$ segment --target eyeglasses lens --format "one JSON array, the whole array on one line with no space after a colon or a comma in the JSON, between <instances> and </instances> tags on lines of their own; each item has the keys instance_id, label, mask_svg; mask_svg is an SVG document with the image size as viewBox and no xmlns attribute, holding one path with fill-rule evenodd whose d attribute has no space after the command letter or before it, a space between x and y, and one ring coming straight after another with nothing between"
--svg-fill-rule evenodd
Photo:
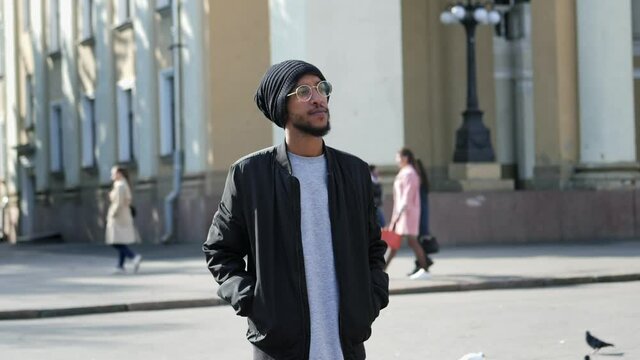
<instances>
[{"instance_id":1,"label":"eyeglasses lens","mask_svg":"<svg viewBox=\"0 0 640 360\"><path fill-rule=\"evenodd\" d=\"M312 94L312 90L310 86L306 85L301 85L303 86L299 86L296 90L296 94L299 99L306 101L310 99Z\"/></svg>"},{"instance_id":2,"label":"eyeglasses lens","mask_svg":"<svg viewBox=\"0 0 640 360\"><path fill-rule=\"evenodd\" d=\"M327 97L331 94L332 88L331 84L330 83L326 81L321 81L323 82L318 83L317 88L319 93L324 96Z\"/></svg>"}]
</instances>

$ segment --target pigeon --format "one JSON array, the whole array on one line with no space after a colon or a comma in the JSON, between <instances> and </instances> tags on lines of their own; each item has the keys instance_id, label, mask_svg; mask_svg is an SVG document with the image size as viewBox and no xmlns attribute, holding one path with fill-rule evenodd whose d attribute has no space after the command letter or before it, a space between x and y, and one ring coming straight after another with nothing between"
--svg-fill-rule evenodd
<instances>
[{"instance_id":1,"label":"pigeon","mask_svg":"<svg viewBox=\"0 0 640 360\"><path fill-rule=\"evenodd\" d=\"M481 352L477 352L479 353L470 353L465 355L461 358L458 360L484 360L485 358L483 353Z\"/></svg>"},{"instance_id":2,"label":"pigeon","mask_svg":"<svg viewBox=\"0 0 640 360\"><path fill-rule=\"evenodd\" d=\"M614 345L603 341L595 337L588 331L586 331L586 341L590 347L594 349L594 353L598 351L602 348L605 347L614 346Z\"/></svg>"}]
</instances>

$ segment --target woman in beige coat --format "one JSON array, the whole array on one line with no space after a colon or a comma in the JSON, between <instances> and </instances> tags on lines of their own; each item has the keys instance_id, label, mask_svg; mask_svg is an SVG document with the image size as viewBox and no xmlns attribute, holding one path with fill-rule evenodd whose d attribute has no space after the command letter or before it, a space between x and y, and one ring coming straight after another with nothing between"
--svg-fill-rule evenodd
<instances>
[{"instance_id":1,"label":"woman in beige coat","mask_svg":"<svg viewBox=\"0 0 640 360\"><path fill-rule=\"evenodd\" d=\"M134 272L138 271L142 257L131 250L128 245L138 242L138 235L133 222L133 218L130 205L132 198L128 176L126 169L117 166L112 168L111 173L111 177L113 181L113 187L109 194L110 204L107 215L106 234L106 243L114 247L119 253L119 258L117 267L115 273L125 273L124 263L127 258L132 260Z\"/></svg>"}]
</instances>

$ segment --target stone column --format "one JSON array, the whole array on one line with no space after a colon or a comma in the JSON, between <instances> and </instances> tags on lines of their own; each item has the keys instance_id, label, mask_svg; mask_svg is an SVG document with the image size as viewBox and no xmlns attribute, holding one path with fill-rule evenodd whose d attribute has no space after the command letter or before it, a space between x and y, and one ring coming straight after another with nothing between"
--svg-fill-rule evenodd
<instances>
[{"instance_id":1,"label":"stone column","mask_svg":"<svg viewBox=\"0 0 640 360\"><path fill-rule=\"evenodd\" d=\"M20 169L18 162L17 152L15 148L18 144L18 115L16 110L18 106L18 65L17 23L17 2L11 1L3 1L2 5L4 28L2 33L4 45L4 59L0 59L4 64L4 77L2 83L4 90L3 108L4 116L4 124L0 123L4 127L5 145L5 158L0 160L5 162L5 188L8 195L12 198L4 214L3 223L3 230L9 234L9 241L15 243L20 231L18 227L20 216L20 203L17 197L20 185L18 182ZM4 230L6 225L8 229Z\"/></svg>"},{"instance_id":2,"label":"stone column","mask_svg":"<svg viewBox=\"0 0 640 360\"><path fill-rule=\"evenodd\" d=\"M207 106L207 85L203 79L203 74L207 74L212 66L204 56L205 24L205 1L186 1L182 0L180 26L182 41L181 47L182 61L181 83L175 86L181 86L182 96L182 142L182 149L184 153L184 174L194 174L203 173L205 169L208 144L206 136ZM217 48L216 51L224 51Z\"/></svg>"},{"instance_id":3,"label":"stone column","mask_svg":"<svg viewBox=\"0 0 640 360\"><path fill-rule=\"evenodd\" d=\"M35 126L35 137L39 140L35 142L36 151L34 157L36 176L36 187L38 191L45 190L49 185L49 172L47 152L48 152L48 121L46 120L48 99L47 88L47 56L45 53L45 48L43 28L45 19L45 7L43 3L39 1L31 1L31 41L34 65L33 72L33 81L35 96L34 122Z\"/></svg>"},{"instance_id":4,"label":"stone column","mask_svg":"<svg viewBox=\"0 0 640 360\"><path fill-rule=\"evenodd\" d=\"M112 30L113 24L113 2L108 0L95 0L96 25L95 46L96 70L96 81L95 100L97 163L99 167L100 181L103 185L111 183L110 174L110 169L116 160L116 140L117 136L115 111L116 107L115 96L115 76L113 46L113 34Z\"/></svg>"},{"instance_id":5,"label":"stone column","mask_svg":"<svg viewBox=\"0 0 640 360\"><path fill-rule=\"evenodd\" d=\"M514 6L509 13L510 25L507 33L500 37L494 37L494 55L496 91L496 129L495 133L497 162L512 167L517 164L518 178L522 181L530 182L533 177L535 161L535 127L533 85L533 68L531 22L531 13L530 4L521 3Z\"/></svg>"},{"instance_id":6,"label":"stone column","mask_svg":"<svg viewBox=\"0 0 640 360\"><path fill-rule=\"evenodd\" d=\"M153 178L157 174L158 158L158 120L159 116L158 105L158 76L155 57L156 39L154 24L156 13L153 1L141 0L136 0L133 21L135 37L135 54L136 92L134 110L136 133L145 135L139 137L139 150L137 162L139 179Z\"/></svg>"},{"instance_id":7,"label":"stone column","mask_svg":"<svg viewBox=\"0 0 640 360\"><path fill-rule=\"evenodd\" d=\"M4 79L3 81L5 89L4 97L4 113L5 130L7 157L1 161L6 161L6 173L7 189L9 194L16 194L18 190L18 164L17 151L14 150L18 143L18 114L16 110L19 106L18 97L18 58L17 29L16 19L18 13L16 7L19 3L11 1L4 1L1 6L3 6L3 11L4 31L0 36L4 36Z\"/></svg>"},{"instance_id":8,"label":"stone column","mask_svg":"<svg viewBox=\"0 0 640 360\"><path fill-rule=\"evenodd\" d=\"M531 2L533 74L535 127L535 153L534 186L539 189L557 189L569 186L573 168L578 159L578 96L576 66L577 66L575 0L556 0L548 2L540 1Z\"/></svg>"},{"instance_id":9,"label":"stone column","mask_svg":"<svg viewBox=\"0 0 640 360\"><path fill-rule=\"evenodd\" d=\"M580 164L576 169L575 183L581 187L617 187L631 184L640 178L636 158L635 122L634 113L633 61L631 12L631 0L623 0L607 2L595 0L581 0L576 2L577 25L578 75L580 122Z\"/></svg>"},{"instance_id":10,"label":"stone column","mask_svg":"<svg viewBox=\"0 0 640 360\"><path fill-rule=\"evenodd\" d=\"M64 163L65 187L72 188L79 186L80 180L80 147L76 145L80 142L78 108L78 98L77 94L78 90L77 51L76 43L77 39L76 33L77 7L75 2L65 1L58 3L60 14L61 56L62 82L62 90L64 97L63 123L62 127L65 141L63 145Z\"/></svg>"},{"instance_id":11,"label":"stone column","mask_svg":"<svg viewBox=\"0 0 640 360\"><path fill-rule=\"evenodd\" d=\"M581 0L576 2L577 18L578 61L580 124L580 161L588 164L636 161L633 86L631 4L630 0L622 0L607 2L599 0Z\"/></svg>"}]
</instances>

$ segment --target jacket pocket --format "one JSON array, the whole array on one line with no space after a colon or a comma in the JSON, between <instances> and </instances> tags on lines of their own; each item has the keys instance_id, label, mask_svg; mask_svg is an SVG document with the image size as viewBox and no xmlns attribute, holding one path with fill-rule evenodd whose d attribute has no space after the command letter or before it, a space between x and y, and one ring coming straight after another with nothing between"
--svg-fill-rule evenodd
<instances>
[{"instance_id":1,"label":"jacket pocket","mask_svg":"<svg viewBox=\"0 0 640 360\"><path fill-rule=\"evenodd\" d=\"M303 343L303 332L299 323L299 316L291 312L290 309L282 308L280 303L275 306L268 305L260 298L254 299L250 314L247 318L248 325L247 338L250 342L259 348L268 353L294 348Z\"/></svg>"},{"instance_id":2,"label":"jacket pocket","mask_svg":"<svg viewBox=\"0 0 640 360\"><path fill-rule=\"evenodd\" d=\"M342 331L345 338L349 344L358 344L367 340L371 334L371 325L374 319L375 314L375 310L372 304L371 292L365 290L361 292L358 301L349 304L347 309L341 312Z\"/></svg>"}]
</instances>

